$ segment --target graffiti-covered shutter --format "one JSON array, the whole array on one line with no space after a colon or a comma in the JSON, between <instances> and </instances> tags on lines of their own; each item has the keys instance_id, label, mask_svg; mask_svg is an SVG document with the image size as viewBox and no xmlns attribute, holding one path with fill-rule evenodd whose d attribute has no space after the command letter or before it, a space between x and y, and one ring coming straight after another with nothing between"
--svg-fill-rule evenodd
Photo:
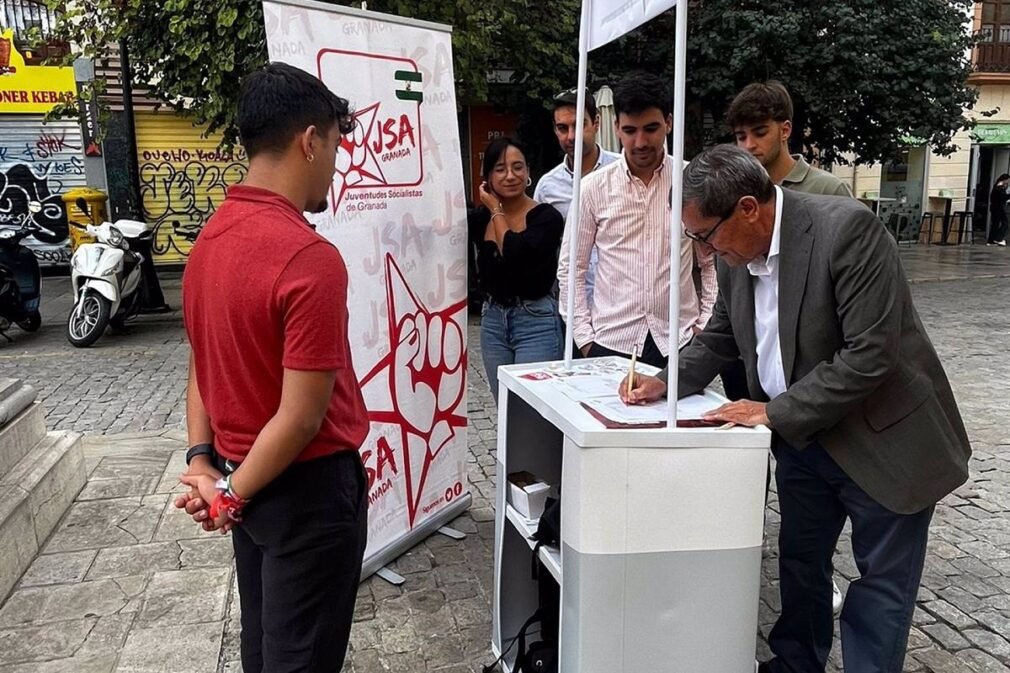
<instances>
[{"instance_id":1,"label":"graffiti-covered shutter","mask_svg":"<svg viewBox=\"0 0 1010 673\"><path fill-rule=\"evenodd\" d=\"M137 111L135 121L142 202L146 219L155 224L154 259L159 264L184 264L199 231L225 197L226 188L241 181L246 172L245 155L238 149L232 154L219 150L220 135L203 136L203 127L194 127L190 120L168 112Z\"/></svg>"},{"instance_id":2,"label":"graffiti-covered shutter","mask_svg":"<svg viewBox=\"0 0 1010 673\"><path fill-rule=\"evenodd\" d=\"M86 186L80 128L76 120L56 120L45 123L41 114L20 114L16 115L0 115L0 226L19 226L25 218L32 218L43 230L25 240L25 244L32 248L43 264L68 264L70 254L67 219L61 195L70 188Z\"/></svg>"}]
</instances>

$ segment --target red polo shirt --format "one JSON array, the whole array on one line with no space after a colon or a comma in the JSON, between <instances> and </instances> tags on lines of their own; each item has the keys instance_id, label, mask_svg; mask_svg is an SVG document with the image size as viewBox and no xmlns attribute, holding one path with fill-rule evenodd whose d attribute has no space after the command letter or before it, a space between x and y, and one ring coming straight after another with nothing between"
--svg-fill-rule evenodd
<instances>
[{"instance_id":1,"label":"red polo shirt","mask_svg":"<svg viewBox=\"0 0 1010 673\"><path fill-rule=\"evenodd\" d=\"M192 250L183 279L183 306L186 331L193 351L198 386L213 427L217 452L239 462L247 455L255 439L280 406L283 370L337 371L334 389L322 427L296 460L302 461L360 447L367 434L370 423L353 368L348 336L347 271L338 249L311 228L299 210L288 200L270 191L243 186L229 188L226 199L206 224Z\"/></svg>"}]
</instances>

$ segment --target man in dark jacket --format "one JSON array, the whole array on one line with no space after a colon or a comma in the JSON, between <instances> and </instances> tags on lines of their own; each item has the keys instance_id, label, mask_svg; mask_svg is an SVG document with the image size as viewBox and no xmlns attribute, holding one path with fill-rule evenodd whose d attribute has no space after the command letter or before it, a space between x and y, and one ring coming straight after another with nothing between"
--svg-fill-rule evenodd
<instances>
[{"instance_id":1,"label":"man in dark jacket","mask_svg":"<svg viewBox=\"0 0 1010 673\"><path fill-rule=\"evenodd\" d=\"M846 518L851 519L853 552L862 576L850 585L840 619L843 660L848 672L900 673L926 552L927 534L935 503L966 480L970 446L947 376L915 310L893 240L871 211L848 197L801 194L775 186L757 160L742 149L720 145L697 156L685 170L683 219L686 235L713 248L719 257L719 297L709 326L679 355L678 395L700 392L729 361L742 357L751 398L729 403L711 413L708 419L772 428L781 519L779 567L782 611L768 641L775 658L761 665L762 673L815 673L823 671L832 645L831 583L832 555ZM638 375L629 394L621 387L622 398L632 403L657 399L666 393L666 379Z\"/></svg>"}]
</instances>

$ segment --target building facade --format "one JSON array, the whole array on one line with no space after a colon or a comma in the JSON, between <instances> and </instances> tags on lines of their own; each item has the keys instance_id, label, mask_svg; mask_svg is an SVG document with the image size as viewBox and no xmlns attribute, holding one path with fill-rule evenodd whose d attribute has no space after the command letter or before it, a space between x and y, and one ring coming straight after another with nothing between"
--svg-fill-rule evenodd
<instances>
[{"instance_id":1,"label":"building facade","mask_svg":"<svg viewBox=\"0 0 1010 673\"><path fill-rule=\"evenodd\" d=\"M29 35L34 30L46 38L56 17L44 4L24 1L0 0L0 228L17 228L28 222L36 227L35 233L23 241L36 255L42 265L64 265L69 262L70 250L67 215L62 196L70 190L85 185L85 150L81 128L77 119L46 119L47 114L59 104L76 101L76 85L73 68L46 65L47 58L61 56L65 51L64 45L44 43L36 50Z\"/></svg>"},{"instance_id":2,"label":"building facade","mask_svg":"<svg viewBox=\"0 0 1010 673\"><path fill-rule=\"evenodd\" d=\"M910 142L900 161L868 166L838 166L832 171L848 183L856 196L878 211L882 220L899 233L900 240L919 240L922 213L970 213L975 231L985 231L988 224L988 196L993 183L1001 173L1010 173L1010 0L993 0L975 3L969 26L979 35L979 44L972 50L971 59L975 69L968 82L980 91L974 110L966 112L978 122L974 129L957 134L954 139L957 149L951 156L943 157L934 154L927 145ZM982 116L981 112L996 112L991 116Z\"/></svg>"}]
</instances>

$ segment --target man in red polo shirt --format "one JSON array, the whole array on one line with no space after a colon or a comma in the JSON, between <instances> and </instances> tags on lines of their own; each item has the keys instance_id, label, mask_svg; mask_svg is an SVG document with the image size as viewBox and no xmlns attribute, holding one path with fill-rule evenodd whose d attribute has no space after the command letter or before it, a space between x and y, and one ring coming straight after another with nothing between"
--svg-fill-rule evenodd
<instances>
[{"instance_id":1,"label":"man in red polo shirt","mask_svg":"<svg viewBox=\"0 0 1010 673\"><path fill-rule=\"evenodd\" d=\"M308 224L302 212L323 212L333 177L337 147L351 124L347 101L333 94L317 79L294 67L275 62L250 75L244 84L236 121L249 159L249 171L243 183L230 189L223 204L206 224L190 256L183 282L184 320L192 350L187 398L188 468L181 480L192 489L175 501L208 530L232 531L242 613L241 653L244 673L335 673L345 658L367 532L366 478L358 452L370 426L351 360L346 302L347 271L339 251Z\"/></svg>"}]
</instances>

